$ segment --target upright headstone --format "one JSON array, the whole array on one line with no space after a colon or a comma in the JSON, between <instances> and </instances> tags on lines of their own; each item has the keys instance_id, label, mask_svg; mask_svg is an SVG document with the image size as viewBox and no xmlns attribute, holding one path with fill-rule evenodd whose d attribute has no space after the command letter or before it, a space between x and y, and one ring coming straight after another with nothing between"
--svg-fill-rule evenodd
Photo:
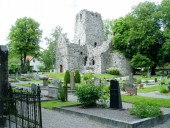
<instances>
[{"instance_id":1,"label":"upright headstone","mask_svg":"<svg viewBox=\"0 0 170 128\"><path fill-rule=\"evenodd\" d=\"M39 80L39 76L37 72L35 75L35 80Z\"/></svg>"},{"instance_id":2,"label":"upright headstone","mask_svg":"<svg viewBox=\"0 0 170 128\"><path fill-rule=\"evenodd\" d=\"M122 104L120 90L119 84L117 80L110 80L110 108L121 109L122 109Z\"/></svg>"},{"instance_id":3,"label":"upright headstone","mask_svg":"<svg viewBox=\"0 0 170 128\"><path fill-rule=\"evenodd\" d=\"M93 84L98 86L101 85L101 80L99 78L95 77L94 78Z\"/></svg>"},{"instance_id":4,"label":"upright headstone","mask_svg":"<svg viewBox=\"0 0 170 128\"><path fill-rule=\"evenodd\" d=\"M70 85L71 89L74 89L75 83L74 72L70 72Z\"/></svg>"},{"instance_id":5,"label":"upright headstone","mask_svg":"<svg viewBox=\"0 0 170 128\"><path fill-rule=\"evenodd\" d=\"M31 91L34 93L38 92L37 91L37 85L33 83L31 85Z\"/></svg>"},{"instance_id":6,"label":"upright headstone","mask_svg":"<svg viewBox=\"0 0 170 128\"><path fill-rule=\"evenodd\" d=\"M52 82L53 86L57 86L56 87L59 85L60 81L61 80L53 79Z\"/></svg>"},{"instance_id":7,"label":"upright headstone","mask_svg":"<svg viewBox=\"0 0 170 128\"><path fill-rule=\"evenodd\" d=\"M48 86L48 77L44 77L40 78L43 80L43 86L46 87Z\"/></svg>"},{"instance_id":8,"label":"upright headstone","mask_svg":"<svg viewBox=\"0 0 170 128\"><path fill-rule=\"evenodd\" d=\"M1 122L3 119L1 119L2 116L4 111L3 108L3 107L2 99L7 96L8 86L8 50L6 46L0 45L0 120L0 125L4 125L2 123L4 122Z\"/></svg>"},{"instance_id":9,"label":"upright headstone","mask_svg":"<svg viewBox=\"0 0 170 128\"><path fill-rule=\"evenodd\" d=\"M133 81L134 83L133 75L134 74L130 73L129 78L129 83L130 87L133 87Z\"/></svg>"},{"instance_id":10,"label":"upright headstone","mask_svg":"<svg viewBox=\"0 0 170 128\"><path fill-rule=\"evenodd\" d=\"M53 85L49 86L48 87L48 97L49 95L52 99L53 96L53 98L57 98L58 92L58 88L55 86L51 86Z\"/></svg>"}]
</instances>

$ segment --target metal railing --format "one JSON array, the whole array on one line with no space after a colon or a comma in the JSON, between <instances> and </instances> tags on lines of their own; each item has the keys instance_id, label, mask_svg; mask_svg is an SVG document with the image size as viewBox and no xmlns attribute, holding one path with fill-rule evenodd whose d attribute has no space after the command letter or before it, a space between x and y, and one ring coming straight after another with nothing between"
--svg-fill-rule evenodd
<instances>
[{"instance_id":1,"label":"metal railing","mask_svg":"<svg viewBox=\"0 0 170 128\"><path fill-rule=\"evenodd\" d=\"M42 128L42 124L41 105L41 99L40 95L41 91L39 86L38 86L36 91L26 90L19 90L15 89L13 90L10 85L8 92L8 96L4 98L0 98L0 104L2 107L0 108L3 108L0 115L1 120L0 124L3 126L0 126L0 127L9 128Z\"/></svg>"}]
</instances>

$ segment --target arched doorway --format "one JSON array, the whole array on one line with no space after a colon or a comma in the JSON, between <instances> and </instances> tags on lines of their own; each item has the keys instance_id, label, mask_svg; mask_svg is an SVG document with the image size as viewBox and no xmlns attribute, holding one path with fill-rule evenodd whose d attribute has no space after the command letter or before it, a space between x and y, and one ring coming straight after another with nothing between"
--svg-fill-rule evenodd
<instances>
[{"instance_id":1,"label":"arched doorway","mask_svg":"<svg viewBox=\"0 0 170 128\"><path fill-rule=\"evenodd\" d=\"M60 72L63 72L63 65L60 65Z\"/></svg>"}]
</instances>

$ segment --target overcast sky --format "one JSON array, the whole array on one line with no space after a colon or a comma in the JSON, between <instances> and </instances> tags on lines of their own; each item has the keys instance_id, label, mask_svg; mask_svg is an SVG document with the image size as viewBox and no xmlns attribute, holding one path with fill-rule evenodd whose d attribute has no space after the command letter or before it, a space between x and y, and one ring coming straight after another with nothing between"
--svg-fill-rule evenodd
<instances>
[{"instance_id":1,"label":"overcast sky","mask_svg":"<svg viewBox=\"0 0 170 128\"><path fill-rule=\"evenodd\" d=\"M101 14L103 19L115 19L125 15L129 12L130 12L132 7L136 5L140 2L144 2L146 0L0 0L0 18L1 16L0 25L0 45L4 45L8 42L7 37L9 33L11 26L15 24L15 21L19 18L25 17L30 17L37 21L40 25L40 29L44 30L43 31L43 34L41 46L45 48L45 42L43 42L43 38L49 36L53 28L54 29L58 25L62 27L64 33L68 33L68 37L72 42L74 32L74 28L75 16L80 10L85 9L89 10L90 11L97 12ZM148 1L153 1L157 3L161 2L161 0L150 0Z\"/></svg>"}]
</instances>

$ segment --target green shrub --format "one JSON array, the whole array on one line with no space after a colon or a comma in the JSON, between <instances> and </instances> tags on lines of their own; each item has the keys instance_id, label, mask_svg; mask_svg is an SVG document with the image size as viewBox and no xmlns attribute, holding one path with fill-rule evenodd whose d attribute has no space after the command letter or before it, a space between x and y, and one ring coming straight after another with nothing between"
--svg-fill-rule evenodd
<instances>
[{"instance_id":1,"label":"green shrub","mask_svg":"<svg viewBox=\"0 0 170 128\"><path fill-rule=\"evenodd\" d=\"M75 95L76 94L78 98L78 101L85 107L89 107L96 106L96 102L100 97L102 93L101 89L102 88L98 86L94 86L82 85L83 86L76 87L76 91Z\"/></svg>"},{"instance_id":2,"label":"green shrub","mask_svg":"<svg viewBox=\"0 0 170 128\"><path fill-rule=\"evenodd\" d=\"M137 79L136 82L136 84L141 84L141 79Z\"/></svg>"},{"instance_id":3,"label":"green shrub","mask_svg":"<svg viewBox=\"0 0 170 128\"><path fill-rule=\"evenodd\" d=\"M114 75L120 75L120 73L118 69L116 68L110 67L112 68L110 68L106 70L107 72L108 73Z\"/></svg>"},{"instance_id":4,"label":"green shrub","mask_svg":"<svg viewBox=\"0 0 170 128\"><path fill-rule=\"evenodd\" d=\"M142 118L150 117L154 117L161 116L162 115L162 111L161 111L159 106L147 103L141 102L139 103L135 103L137 104L133 105L133 107L129 109L131 114L134 115L136 115Z\"/></svg>"},{"instance_id":5,"label":"green shrub","mask_svg":"<svg viewBox=\"0 0 170 128\"><path fill-rule=\"evenodd\" d=\"M86 82L86 84L91 84L92 78L95 76L91 73L86 73L88 74L84 74L82 77L84 82L85 80Z\"/></svg>"},{"instance_id":6,"label":"green shrub","mask_svg":"<svg viewBox=\"0 0 170 128\"><path fill-rule=\"evenodd\" d=\"M169 89L165 86L161 86L160 89L160 93L168 93L169 91Z\"/></svg>"},{"instance_id":7,"label":"green shrub","mask_svg":"<svg viewBox=\"0 0 170 128\"><path fill-rule=\"evenodd\" d=\"M102 87L102 95L99 100L99 103L102 108L106 108L109 100L110 94L110 85Z\"/></svg>"},{"instance_id":8,"label":"green shrub","mask_svg":"<svg viewBox=\"0 0 170 128\"><path fill-rule=\"evenodd\" d=\"M165 80L161 80L160 83L160 85L165 85Z\"/></svg>"},{"instance_id":9,"label":"green shrub","mask_svg":"<svg viewBox=\"0 0 170 128\"><path fill-rule=\"evenodd\" d=\"M78 70L75 71L75 77L74 75L75 79L75 83L80 83L81 82L81 78L80 74Z\"/></svg>"},{"instance_id":10,"label":"green shrub","mask_svg":"<svg viewBox=\"0 0 170 128\"><path fill-rule=\"evenodd\" d=\"M64 84L59 83L58 88L59 93L58 93L57 97L59 101L60 100L64 102L66 101L66 97L65 88Z\"/></svg>"},{"instance_id":11,"label":"green shrub","mask_svg":"<svg viewBox=\"0 0 170 128\"><path fill-rule=\"evenodd\" d=\"M70 73L68 69L65 73L64 78L64 82L67 83L65 84L70 83Z\"/></svg>"}]
</instances>

